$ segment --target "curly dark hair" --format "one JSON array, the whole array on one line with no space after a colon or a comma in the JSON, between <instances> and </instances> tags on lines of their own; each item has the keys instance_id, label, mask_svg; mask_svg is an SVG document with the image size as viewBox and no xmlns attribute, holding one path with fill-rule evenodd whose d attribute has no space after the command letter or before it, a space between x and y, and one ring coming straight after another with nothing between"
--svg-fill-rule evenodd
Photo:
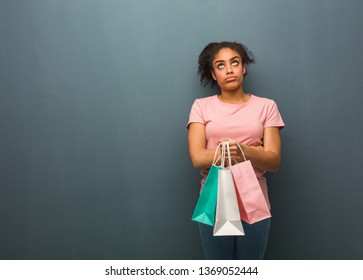
<instances>
[{"instance_id":1,"label":"curly dark hair","mask_svg":"<svg viewBox=\"0 0 363 280\"><path fill-rule=\"evenodd\" d=\"M224 48L228 48L238 52L242 59L242 64L247 65L251 63L255 63L255 61L252 54L245 45L237 42L232 42L224 41L222 42L213 42L208 44L202 51L199 56L198 63L199 64L198 71L198 75L200 75L200 81L204 87L211 83L211 87L214 87L217 83L213 78L212 74L213 68L212 62L215 56L220 50ZM245 74L247 76L247 70Z\"/></svg>"}]
</instances>

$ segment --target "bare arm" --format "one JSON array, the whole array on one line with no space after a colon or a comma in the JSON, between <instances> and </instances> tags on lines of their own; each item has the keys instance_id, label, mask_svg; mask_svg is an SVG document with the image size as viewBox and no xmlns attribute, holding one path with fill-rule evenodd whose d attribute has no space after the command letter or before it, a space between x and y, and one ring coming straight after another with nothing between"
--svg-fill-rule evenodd
<instances>
[{"instance_id":1,"label":"bare arm","mask_svg":"<svg viewBox=\"0 0 363 280\"><path fill-rule=\"evenodd\" d=\"M208 168L212 165L214 156L215 150L207 149L206 146L207 141L206 140L205 129L205 125L201 123L190 123L188 131L188 141L189 153L192 163L193 167L198 168ZM218 158L219 151L217 156Z\"/></svg>"},{"instance_id":2,"label":"bare arm","mask_svg":"<svg viewBox=\"0 0 363 280\"><path fill-rule=\"evenodd\" d=\"M280 135L278 127L269 127L264 129L264 142L263 146L251 146L240 144L247 160L250 160L252 165L257 168L267 171L272 172L276 172L279 168L281 160L281 142ZM230 145L231 155L232 161L237 160L235 161L240 162L244 160L241 154L237 145L233 140L229 140ZM229 139L222 139L224 141Z\"/></svg>"},{"instance_id":3,"label":"bare arm","mask_svg":"<svg viewBox=\"0 0 363 280\"><path fill-rule=\"evenodd\" d=\"M249 146L244 144L240 144L244 152L246 159L250 160L253 166L262 170L272 172L276 172L280 166L281 158L281 141L278 127L269 127L264 129L264 146ZM189 125L188 136L188 142L189 152L192 163L195 168L208 168L212 165L214 156L215 150L207 149L206 144L205 125L201 123L192 123ZM236 143L229 139L231 154L232 161L242 162L243 158ZM227 139L222 139L219 141L226 141ZM221 152L218 152L218 156Z\"/></svg>"}]
</instances>

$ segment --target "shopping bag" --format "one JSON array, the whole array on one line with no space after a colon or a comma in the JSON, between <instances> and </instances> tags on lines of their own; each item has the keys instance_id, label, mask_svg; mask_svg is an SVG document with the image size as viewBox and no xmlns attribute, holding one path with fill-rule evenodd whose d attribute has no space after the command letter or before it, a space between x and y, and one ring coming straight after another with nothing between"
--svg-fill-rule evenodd
<instances>
[{"instance_id":1,"label":"shopping bag","mask_svg":"<svg viewBox=\"0 0 363 280\"><path fill-rule=\"evenodd\" d=\"M222 153L221 157L223 162L227 152L228 160L226 168L223 164L223 168L218 171L218 188L217 199L216 218L213 233L214 236L239 235L245 235L240 216L237 199L235 186L230 168L231 166L231 160L230 155L229 146L228 142L222 142Z\"/></svg>"},{"instance_id":2,"label":"shopping bag","mask_svg":"<svg viewBox=\"0 0 363 280\"><path fill-rule=\"evenodd\" d=\"M218 171L223 167L215 165L219 158L216 159L216 155L220 145L218 145L215 152L214 156L213 163L209 171L205 182L199 197L194 211L192 216L192 220L196 222L203 223L214 227L215 220L216 206L217 200L218 178Z\"/></svg>"},{"instance_id":3,"label":"shopping bag","mask_svg":"<svg viewBox=\"0 0 363 280\"><path fill-rule=\"evenodd\" d=\"M245 161L236 164L230 167L237 191L237 195L238 203L240 211L240 218L245 222L252 224L267 218L271 217L270 211L264 195L253 168L251 162L245 158L244 152L238 142L236 142L240 149Z\"/></svg>"}]
</instances>

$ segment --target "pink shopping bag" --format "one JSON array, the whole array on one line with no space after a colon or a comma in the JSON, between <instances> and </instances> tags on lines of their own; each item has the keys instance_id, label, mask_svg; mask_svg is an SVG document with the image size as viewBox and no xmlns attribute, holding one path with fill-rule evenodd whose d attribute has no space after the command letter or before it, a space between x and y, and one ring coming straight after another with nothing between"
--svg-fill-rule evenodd
<instances>
[{"instance_id":1,"label":"pink shopping bag","mask_svg":"<svg viewBox=\"0 0 363 280\"><path fill-rule=\"evenodd\" d=\"M267 218L271 217L270 211L262 190L250 161L246 159L242 149L237 141L236 141L240 149L245 160L244 162L241 162L231 166L231 170L237 192L237 198L240 211L240 219L250 224L260 221Z\"/></svg>"}]
</instances>

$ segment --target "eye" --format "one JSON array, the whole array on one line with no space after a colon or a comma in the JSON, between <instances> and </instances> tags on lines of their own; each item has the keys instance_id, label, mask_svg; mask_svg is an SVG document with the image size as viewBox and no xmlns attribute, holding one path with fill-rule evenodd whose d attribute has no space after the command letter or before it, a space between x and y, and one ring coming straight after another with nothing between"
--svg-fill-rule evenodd
<instances>
[{"instance_id":1,"label":"eye","mask_svg":"<svg viewBox=\"0 0 363 280\"><path fill-rule=\"evenodd\" d=\"M232 62L233 67L234 66L238 66L239 65L239 61L235 60L233 61Z\"/></svg>"},{"instance_id":2,"label":"eye","mask_svg":"<svg viewBox=\"0 0 363 280\"><path fill-rule=\"evenodd\" d=\"M224 64L221 63L217 65L218 70L219 69L223 69L224 68Z\"/></svg>"}]
</instances>

